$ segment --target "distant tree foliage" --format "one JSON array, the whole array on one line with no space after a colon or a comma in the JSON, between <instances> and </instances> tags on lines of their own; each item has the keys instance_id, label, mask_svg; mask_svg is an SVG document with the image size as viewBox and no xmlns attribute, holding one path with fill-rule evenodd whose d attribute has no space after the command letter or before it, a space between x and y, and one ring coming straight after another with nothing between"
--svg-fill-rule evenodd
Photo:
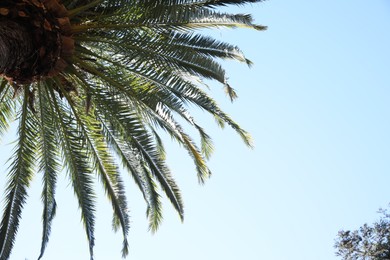
<instances>
[{"instance_id":1,"label":"distant tree foliage","mask_svg":"<svg viewBox=\"0 0 390 260\"><path fill-rule=\"evenodd\" d=\"M350 230L344 231L339 231L335 244L336 251L336 255L341 257L344 260L381 260L390 259L390 214L388 210L380 209L381 218L376 222L371 225L365 224L357 230L351 231Z\"/></svg>"}]
</instances>

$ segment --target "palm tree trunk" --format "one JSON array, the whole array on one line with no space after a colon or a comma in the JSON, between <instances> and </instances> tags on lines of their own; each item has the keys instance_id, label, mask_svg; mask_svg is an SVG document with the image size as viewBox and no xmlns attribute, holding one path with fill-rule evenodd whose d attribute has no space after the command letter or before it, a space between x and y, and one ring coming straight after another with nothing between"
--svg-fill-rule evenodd
<instances>
[{"instance_id":1,"label":"palm tree trunk","mask_svg":"<svg viewBox=\"0 0 390 260\"><path fill-rule=\"evenodd\" d=\"M26 73L31 75L31 69L27 65L35 59L33 41L31 32L23 24L7 19L0 19L0 74L8 78L8 80L17 81L23 80L24 76Z\"/></svg>"},{"instance_id":2,"label":"palm tree trunk","mask_svg":"<svg viewBox=\"0 0 390 260\"><path fill-rule=\"evenodd\" d=\"M5 77L9 81L18 84L28 84L39 80L45 77L51 77L56 75L65 69L67 65L66 59L72 56L74 49L74 41L72 37L72 30L67 10L64 5L57 0L16 0L8 1L0 0L0 77Z\"/></svg>"}]
</instances>

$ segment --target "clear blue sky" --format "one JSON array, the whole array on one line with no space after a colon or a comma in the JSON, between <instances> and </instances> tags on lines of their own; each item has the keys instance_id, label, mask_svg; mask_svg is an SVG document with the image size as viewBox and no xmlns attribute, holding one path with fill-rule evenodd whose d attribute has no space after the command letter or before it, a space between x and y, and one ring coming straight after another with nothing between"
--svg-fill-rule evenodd
<instances>
[{"instance_id":1,"label":"clear blue sky","mask_svg":"<svg viewBox=\"0 0 390 260\"><path fill-rule=\"evenodd\" d=\"M127 176L131 221L129 259L138 260L162 259L179 260L239 260L335 260L333 243L339 229L355 229L366 222L371 223L378 218L377 210L390 202L390 10L390 2L386 0L342 0L316 1L302 0L292 1L270 0L264 3L245 7L240 11L253 14L257 22L270 27L265 33L246 30L217 30L217 38L239 45L255 64L250 70L242 64L226 63L231 85L238 89L239 99L232 105L224 95L221 86L213 83L211 92L228 112L254 136L256 146L254 150L247 149L238 137L228 128L222 131L212 125L213 120L204 114L198 113L210 128L215 141L216 151L210 162L214 175L204 186L199 186L190 160L174 144L168 147L170 165L183 192L186 209L183 225L169 204L165 203L165 219L159 231L153 235L148 232L143 199ZM50 241L44 259L52 260L89 259L87 243L71 187L64 174L59 185L57 198L59 206ZM39 254L41 234L40 176L38 175L31 188L11 260L36 259ZM111 232L111 208L101 194L97 211L95 260L120 259L121 235ZM12 141L8 136L1 147L0 166L9 158L11 145L3 145ZM4 186L5 167L1 167L0 185Z\"/></svg>"}]
</instances>

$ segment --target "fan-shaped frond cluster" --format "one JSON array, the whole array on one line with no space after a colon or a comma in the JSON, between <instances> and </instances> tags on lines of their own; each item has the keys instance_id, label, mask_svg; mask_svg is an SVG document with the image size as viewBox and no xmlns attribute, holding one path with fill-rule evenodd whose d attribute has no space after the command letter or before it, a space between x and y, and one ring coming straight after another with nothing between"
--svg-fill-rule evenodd
<instances>
[{"instance_id":1,"label":"fan-shaped frond cluster","mask_svg":"<svg viewBox=\"0 0 390 260\"><path fill-rule=\"evenodd\" d=\"M0 134L4 133L15 116L19 121L18 140L9 170L4 209L0 227L0 260L8 259L12 249L30 181L38 172L42 177L43 226L41 258L48 242L52 223L56 210L55 190L61 164L65 165L80 207L82 217L93 259L95 212L94 179L98 177L113 208L113 228L123 233L123 257L129 252L127 238L129 227L128 208L122 179L116 157L138 186L146 202L151 231L156 231L162 219L162 211L160 189L166 196L183 219L183 203L180 192L165 161L164 146L160 136L161 129L167 133L185 149L193 160L200 183L204 182L211 174L206 162L213 150L213 144L205 129L189 114L188 105L192 104L213 115L221 126L228 124L239 134L247 145L251 146L250 135L221 110L218 105L202 88L204 78L216 80L223 84L232 99L237 95L228 84L224 70L217 59L232 59L252 65L237 47L194 32L194 29L216 27L245 27L263 31L265 27L254 24L250 15L222 13L215 9L220 6L260 2L261 0L244 1L204 0L145 0L64 0L60 3L56 0L9 0L0 2L0 48L17 53L17 60L6 54L0 61ZM186 132L183 122L197 131L200 138L199 144ZM9 35L10 28L15 28L15 37Z\"/></svg>"}]
</instances>

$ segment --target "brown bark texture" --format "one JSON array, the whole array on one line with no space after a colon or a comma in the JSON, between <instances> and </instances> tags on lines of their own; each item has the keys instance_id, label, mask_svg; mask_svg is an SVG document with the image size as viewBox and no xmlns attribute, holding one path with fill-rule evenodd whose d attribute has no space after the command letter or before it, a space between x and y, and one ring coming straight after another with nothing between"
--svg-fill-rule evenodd
<instances>
[{"instance_id":1,"label":"brown bark texture","mask_svg":"<svg viewBox=\"0 0 390 260\"><path fill-rule=\"evenodd\" d=\"M6 75L14 75L17 79L19 75L30 74L29 69L29 63L34 62L34 48L32 39L32 35L26 27L14 21L2 18L0 21L0 74Z\"/></svg>"},{"instance_id":2,"label":"brown bark texture","mask_svg":"<svg viewBox=\"0 0 390 260\"><path fill-rule=\"evenodd\" d=\"M44 77L50 77L56 75L65 69L68 63L66 61L72 54L74 50L74 41L71 34L71 27L66 8L56 0L20 0L6 1L0 0L0 76L4 77L10 82L18 84L28 84L39 80Z\"/></svg>"}]
</instances>

